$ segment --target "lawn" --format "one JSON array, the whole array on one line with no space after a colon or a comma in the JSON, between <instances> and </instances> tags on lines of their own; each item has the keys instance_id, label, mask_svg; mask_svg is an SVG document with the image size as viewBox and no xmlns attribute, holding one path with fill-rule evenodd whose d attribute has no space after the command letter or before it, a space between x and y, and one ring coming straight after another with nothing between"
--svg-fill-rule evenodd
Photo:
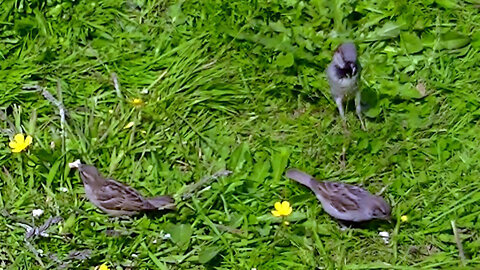
<instances>
[{"instance_id":1,"label":"lawn","mask_svg":"<svg viewBox=\"0 0 480 270\"><path fill-rule=\"evenodd\" d=\"M111 269L267 269L480 268L480 150L480 17L478 0L346 1L245 0L127 1L0 0L0 269L91 269L104 263ZM376 222L344 230L326 213L310 190L284 177L285 171L295 166L317 177L359 185L384 197L392 206L393 223ZM157 216L141 215L127 219L110 218L85 199L81 178L67 164L77 159L96 166L104 174L129 184L148 196L168 194L175 196L178 210ZM361 87L367 131L361 129L352 100L347 109L348 133L344 131L324 73L336 47L345 40L355 40L362 68ZM13 154L8 144L18 132L34 138L27 150ZM290 201L294 212L286 218L274 217L271 212L278 201ZM212 174L228 169L233 174L209 179ZM189 193L191 185L203 180L196 190ZM389 232L388 242L378 233Z\"/></svg>"}]
</instances>

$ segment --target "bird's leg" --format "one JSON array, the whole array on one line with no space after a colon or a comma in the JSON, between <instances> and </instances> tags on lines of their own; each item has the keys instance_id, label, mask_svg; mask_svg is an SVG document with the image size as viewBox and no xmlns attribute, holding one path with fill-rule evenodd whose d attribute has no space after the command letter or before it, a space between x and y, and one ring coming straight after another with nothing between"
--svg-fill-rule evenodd
<instances>
[{"instance_id":1,"label":"bird's leg","mask_svg":"<svg viewBox=\"0 0 480 270\"><path fill-rule=\"evenodd\" d=\"M344 119L345 121L345 118L343 106L343 96L337 96L339 97L335 97L335 101L337 105L337 107L339 111L340 115L343 121Z\"/></svg>"},{"instance_id":2,"label":"bird's leg","mask_svg":"<svg viewBox=\"0 0 480 270\"><path fill-rule=\"evenodd\" d=\"M358 91L356 93L355 99L356 113L360 121L362 129L365 130L367 130L366 129L361 113L361 93L362 92Z\"/></svg>"},{"instance_id":3,"label":"bird's leg","mask_svg":"<svg viewBox=\"0 0 480 270\"><path fill-rule=\"evenodd\" d=\"M347 130L347 127L345 115L343 105L343 96L337 96L339 97L335 97L335 101L337 105L338 110L342 119L344 129Z\"/></svg>"}]
</instances>

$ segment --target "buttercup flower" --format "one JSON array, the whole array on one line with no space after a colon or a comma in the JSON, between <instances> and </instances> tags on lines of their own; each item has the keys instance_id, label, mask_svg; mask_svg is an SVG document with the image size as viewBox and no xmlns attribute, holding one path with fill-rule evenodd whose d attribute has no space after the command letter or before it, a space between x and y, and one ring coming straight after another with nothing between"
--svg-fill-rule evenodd
<instances>
[{"instance_id":1,"label":"buttercup flower","mask_svg":"<svg viewBox=\"0 0 480 270\"><path fill-rule=\"evenodd\" d=\"M140 106L144 104L143 100L138 98L135 98L131 100L131 103L135 106Z\"/></svg>"},{"instance_id":2,"label":"buttercup flower","mask_svg":"<svg viewBox=\"0 0 480 270\"><path fill-rule=\"evenodd\" d=\"M402 215L400 219L401 219L402 222L407 222L408 220L408 216L404 215Z\"/></svg>"},{"instance_id":3,"label":"buttercup flower","mask_svg":"<svg viewBox=\"0 0 480 270\"><path fill-rule=\"evenodd\" d=\"M101 265L96 267L95 269L100 270L110 270L106 263L104 263Z\"/></svg>"},{"instance_id":4,"label":"buttercup flower","mask_svg":"<svg viewBox=\"0 0 480 270\"><path fill-rule=\"evenodd\" d=\"M12 152L17 153L22 151L26 149L32 142L32 137L29 135L28 134L25 138L24 135L20 133L15 135L14 138L9 144L10 147Z\"/></svg>"},{"instance_id":5,"label":"buttercup flower","mask_svg":"<svg viewBox=\"0 0 480 270\"><path fill-rule=\"evenodd\" d=\"M291 214L293 210L288 201L284 201L282 202L277 202L274 204L275 210L273 210L271 211L274 216L277 217L283 216L287 216Z\"/></svg>"}]
</instances>

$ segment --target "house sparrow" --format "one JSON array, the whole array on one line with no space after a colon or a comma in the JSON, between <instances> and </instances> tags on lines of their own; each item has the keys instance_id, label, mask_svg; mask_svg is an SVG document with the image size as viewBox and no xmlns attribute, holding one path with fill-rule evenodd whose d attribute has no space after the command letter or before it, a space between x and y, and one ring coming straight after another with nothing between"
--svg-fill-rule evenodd
<instances>
[{"instance_id":1,"label":"house sparrow","mask_svg":"<svg viewBox=\"0 0 480 270\"><path fill-rule=\"evenodd\" d=\"M68 165L72 168L77 168L84 185L86 196L91 202L103 211L112 216L129 216L144 212L163 210L169 209L174 211L175 205L172 197L168 196L162 196L150 198L143 197L139 192L125 184L116 181L112 179L107 179L102 176L96 167L90 165L82 164L78 160Z\"/></svg>"},{"instance_id":2,"label":"house sparrow","mask_svg":"<svg viewBox=\"0 0 480 270\"><path fill-rule=\"evenodd\" d=\"M332 95L337 105L342 120L346 123L344 112L343 103L345 99L354 95L355 95L355 100L356 112L360 120L362 128L365 130L365 126L361 114L361 93L358 88L358 83L361 67L357 58L357 52L354 43L343 43L338 47L333 56L332 62L330 64L327 69L327 75L331 90Z\"/></svg>"},{"instance_id":3,"label":"house sparrow","mask_svg":"<svg viewBox=\"0 0 480 270\"><path fill-rule=\"evenodd\" d=\"M341 221L358 222L368 221L374 219L390 220L391 208L383 198L371 194L367 191L357 186L336 182L331 182L327 181L319 182L310 175L296 169L291 169L287 171L286 176L310 188L316 195L317 199L321 202L322 206L327 213L333 217Z\"/></svg>"}]
</instances>

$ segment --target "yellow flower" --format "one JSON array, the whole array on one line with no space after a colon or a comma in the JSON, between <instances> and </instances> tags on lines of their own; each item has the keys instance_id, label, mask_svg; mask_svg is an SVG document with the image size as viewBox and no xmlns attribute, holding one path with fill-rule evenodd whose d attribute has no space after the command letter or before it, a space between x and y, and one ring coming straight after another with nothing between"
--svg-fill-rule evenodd
<instances>
[{"instance_id":1,"label":"yellow flower","mask_svg":"<svg viewBox=\"0 0 480 270\"><path fill-rule=\"evenodd\" d=\"M288 201L284 201L282 202L277 202L274 204L275 210L270 211L272 212L272 213L275 217L286 216L290 215L292 212L292 207L291 207L289 202Z\"/></svg>"},{"instance_id":2,"label":"yellow flower","mask_svg":"<svg viewBox=\"0 0 480 270\"><path fill-rule=\"evenodd\" d=\"M135 98L130 102L135 106L140 106L144 104L143 100L139 98Z\"/></svg>"},{"instance_id":3,"label":"yellow flower","mask_svg":"<svg viewBox=\"0 0 480 270\"><path fill-rule=\"evenodd\" d=\"M106 263L104 263L101 265L96 267L95 269L98 270L110 270Z\"/></svg>"},{"instance_id":4,"label":"yellow flower","mask_svg":"<svg viewBox=\"0 0 480 270\"><path fill-rule=\"evenodd\" d=\"M9 143L10 148L12 148L11 151L15 153L20 152L26 149L32 142L32 137L29 135L25 137L24 136L24 135L20 133L15 135L13 140Z\"/></svg>"},{"instance_id":5,"label":"yellow flower","mask_svg":"<svg viewBox=\"0 0 480 270\"><path fill-rule=\"evenodd\" d=\"M402 215L401 218L402 223L403 222L407 222L408 220L408 216L406 215Z\"/></svg>"}]
</instances>

